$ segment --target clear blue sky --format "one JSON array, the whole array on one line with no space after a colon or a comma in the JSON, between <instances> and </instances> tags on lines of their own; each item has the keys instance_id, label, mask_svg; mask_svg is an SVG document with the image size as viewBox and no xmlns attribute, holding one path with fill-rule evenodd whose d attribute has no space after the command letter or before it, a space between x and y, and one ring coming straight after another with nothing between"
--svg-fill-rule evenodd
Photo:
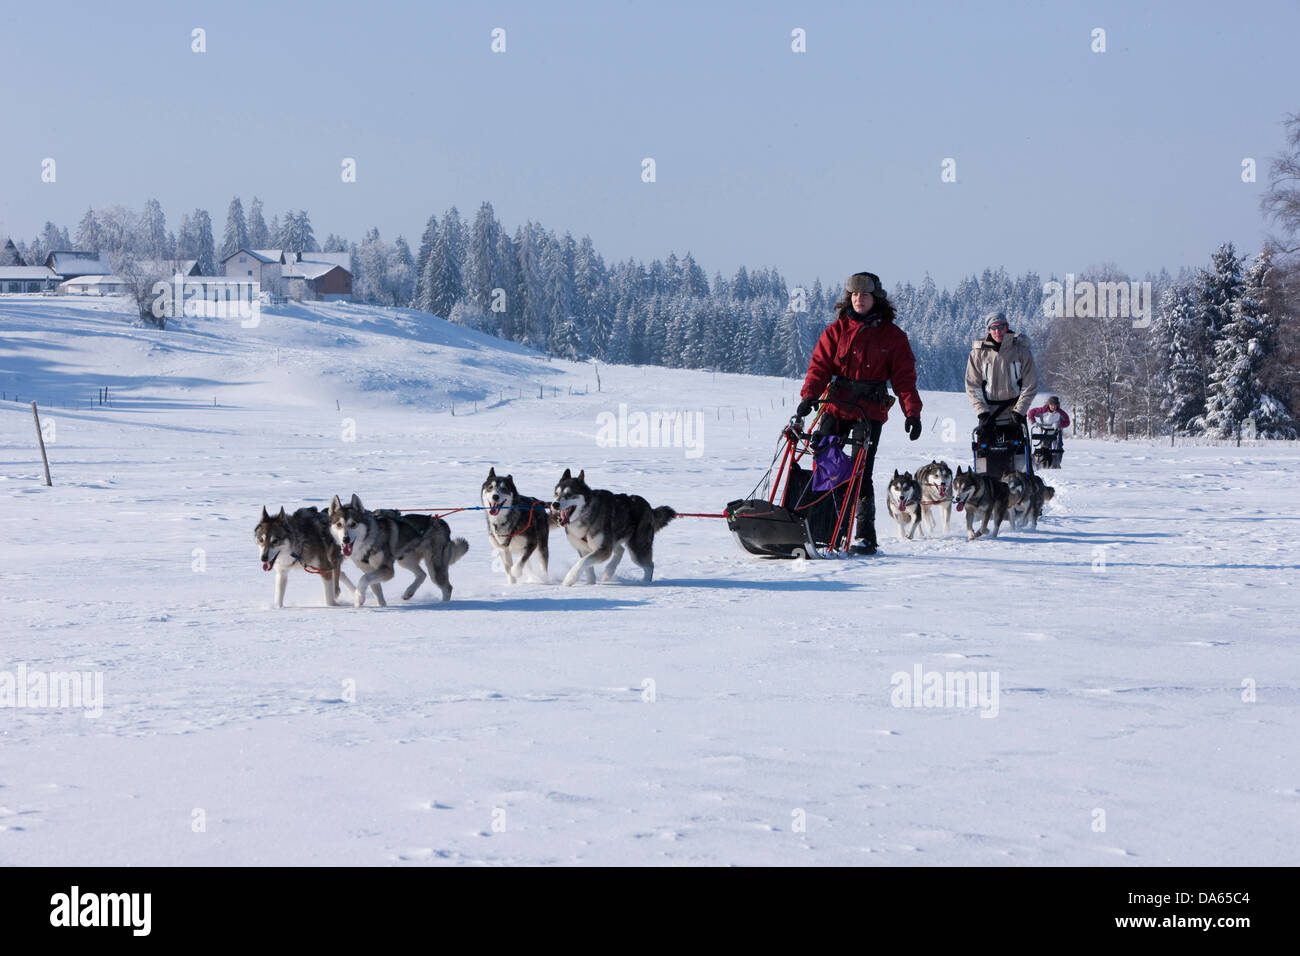
<instances>
[{"instance_id":1,"label":"clear blue sky","mask_svg":"<svg viewBox=\"0 0 1300 956\"><path fill-rule=\"evenodd\" d=\"M1062 274L1109 260L1130 272L1203 264L1219 241L1257 250L1264 226L1257 208L1269 158L1283 147L1282 114L1300 111L1296 50L1300 4L1293 2L728 3L573 3L151 2L6 4L0 40L0 88L8 117L0 134L0 231L29 241L48 218L73 230L87 207L160 199L174 230L185 210L208 208L219 240L231 196L261 196L268 214L308 208L318 239L333 231L358 241L369 226L417 244L426 217L455 203L467 219L486 198L509 229L530 218L558 231L591 236L608 261L691 251L709 273L770 265L796 283L872 269L889 284L930 273L943 285L988 266ZM1248 155L1259 162L1259 183L1243 184L1240 163ZM943 158L956 158L958 183L939 182ZM357 159L358 182L340 182L342 158ZM1107 30L1107 53L1090 52L1092 28ZM657 183L641 182L641 158L657 160ZM193 27L207 30L207 53L190 52ZM807 53L791 52L791 29L806 29ZM39 181L44 157L57 161L57 183ZM506 29L507 52L489 52L494 27Z\"/></svg>"}]
</instances>

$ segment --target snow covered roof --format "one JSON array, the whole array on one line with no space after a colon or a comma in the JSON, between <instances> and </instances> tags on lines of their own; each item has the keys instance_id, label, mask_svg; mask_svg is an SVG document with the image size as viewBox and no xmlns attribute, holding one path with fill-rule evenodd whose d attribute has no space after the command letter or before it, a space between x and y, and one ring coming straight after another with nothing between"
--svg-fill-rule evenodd
<instances>
[{"instance_id":1,"label":"snow covered roof","mask_svg":"<svg viewBox=\"0 0 1300 956\"><path fill-rule=\"evenodd\" d=\"M159 260L147 259L138 261L138 265L144 272L163 275L175 275L178 271L181 275L188 276L192 274L197 264L197 259L171 260Z\"/></svg>"},{"instance_id":2,"label":"snow covered roof","mask_svg":"<svg viewBox=\"0 0 1300 956\"><path fill-rule=\"evenodd\" d=\"M304 263L308 262L319 263L329 263L340 266L346 270L351 270L351 252L335 252L331 253L317 252L304 252L299 255L299 260Z\"/></svg>"},{"instance_id":3,"label":"snow covered roof","mask_svg":"<svg viewBox=\"0 0 1300 956\"><path fill-rule=\"evenodd\" d=\"M0 266L0 281L7 280L41 280L58 278L57 274L50 268L43 266Z\"/></svg>"},{"instance_id":4,"label":"snow covered roof","mask_svg":"<svg viewBox=\"0 0 1300 956\"><path fill-rule=\"evenodd\" d=\"M61 283L61 286L85 285L83 286L111 285L115 284L120 285L125 283L125 280L121 277L109 274L88 274L67 280Z\"/></svg>"},{"instance_id":5,"label":"snow covered roof","mask_svg":"<svg viewBox=\"0 0 1300 956\"><path fill-rule=\"evenodd\" d=\"M297 263L282 265L281 274L283 278L297 278L314 279L324 275L337 268L347 271L346 268L335 263L302 261Z\"/></svg>"},{"instance_id":6,"label":"snow covered roof","mask_svg":"<svg viewBox=\"0 0 1300 956\"><path fill-rule=\"evenodd\" d=\"M102 260L100 253L96 251L57 250L49 253L45 264L61 275L89 275L96 274L105 275L111 272L110 266Z\"/></svg>"},{"instance_id":7,"label":"snow covered roof","mask_svg":"<svg viewBox=\"0 0 1300 956\"><path fill-rule=\"evenodd\" d=\"M242 248L237 250L221 260L222 264L241 254L249 256L262 263L270 263L280 261L281 255L281 250L260 250L244 249Z\"/></svg>"}]
</instances>

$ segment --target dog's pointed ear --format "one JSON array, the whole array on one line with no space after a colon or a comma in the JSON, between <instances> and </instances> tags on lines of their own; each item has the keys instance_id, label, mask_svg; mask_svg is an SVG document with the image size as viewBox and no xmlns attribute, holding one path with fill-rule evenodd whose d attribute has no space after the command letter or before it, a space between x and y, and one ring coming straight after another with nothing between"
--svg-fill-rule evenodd
<instances>
[{"instance_id":1,"label":"dog's pointed ear","mask_svg":"<svg viewBox=\"0 0 1300 956\"><path fill-rule=\"evenodd\" d=\"M560 480L563 481L569 480L572 476L569 468L566 468Z\"/></svg>"},{"instance_id":2,"label":"dog's pointed ear","mask_svg":"<svg viewBox=\"0 0 1300 956\"><path fill-rule=\"evenodd\" d=\"M488 480L493 480L496 478L494 465L489 469Z\"/></svg>"},{"instance_id":3,"label":"dog's pointed ear","mask_svg":"<svg viewBox=\"0 0 1300 956\"><path fill-rule=\"evenodd\" d=\"M262 509L261 519L260 520L264 522L270 520L269 515L265 506L265 504Z\"/></svg>"},{"instance_id":4,"label":"dog's pointed ear","mask_svg":"<svg viewBox=\"0 0 1300 956\"><path fill-rule=\"evenodd\" d=\"M508 474L505 479L506 481L507 482L513 485L513 478L512 474Z\"/></svg>"},{"instance_id":5,"label":"dog's pointed ear","mask_svg":"<svg viewBox=\"0 0 1300 956\"><path fill-rule=\"evenodd\" d=\"M341 510L342 505L339 498L336 494L330 503L329 510L332 513Z\"/></svg>"},{"instance_id":6,"label":"dog's pointed ear","mask_svg":"<svg viewBox=\"0 0 1300 956\"><path fill-rule=\"evenodd\" d=\"M585 482L585 469L581 470L578 476L578 482Z\"/></svg>"},{"instance_id":7,"label":"dog's pointed ear","mask_svg":"<svg viewBox=\"0 0 1300 956\"><path fill-rule=\"evenodd\" d=\"M351 497L350 506L357 510L365 510L357 494L353 493Z\"/></svg>"},{"instance_id":8,"label":"dog's pointed ear","mask_svg":"<svg viewBox=\"0 0 1300 956\"><path fill-rule=\"evenodd\" d=\"M282 506L277 516L277 520L285 520L286 516L284 507Z\"/></svg>"}]
</instances>

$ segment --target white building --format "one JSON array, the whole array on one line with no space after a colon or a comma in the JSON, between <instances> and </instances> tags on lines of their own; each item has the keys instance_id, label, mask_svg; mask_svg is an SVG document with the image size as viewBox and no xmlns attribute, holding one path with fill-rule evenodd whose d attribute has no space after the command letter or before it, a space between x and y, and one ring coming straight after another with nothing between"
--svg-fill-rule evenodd
<instances>
[{"instance_id":1,"label":"white building","mask_svg":"<svg viewBox=\"0 0 1300 956\"><path fill-rule=\"evenodd\" d=\"M56 273L62 281L88 275L111 275L112 269L98 251L67 250L57 250L49 253L44 264Z\"/></svg>"},{"instance_id":2,"label":"white building","mask_svg":"<svg viewBox=\"0 0 1300 956\"><path fill-rule=\"evenodd\" d=\"M261 250L239 249L223 259L221 265L225 277L258 282L262 291L280 295L284 292L282 283L281 270L284 259L281 250Z\"/></svg>"},{"instance_id":3,"label":"white building","mask_svg":"<svg viewBox=\"0 0 1300 956\"><path fill-rule=\"evenodd\" d=\"M75 278L69 279L59 284L58 289L61 293L68 294L91 295L109 295L124 294L126 290L125 280L120 277L112 275L84 275Z\"/></svg>"},{"instance_id":4,"label":"white building","mask_svg":"<svg viewBox=\"0 0 1300 956\"><path fill-rule=\"evenodd\" d=\"M0 294L35 293L53 290L58 283L59 277L54 271L44 266L0 266Z\"/></svg>"}]
</instances>

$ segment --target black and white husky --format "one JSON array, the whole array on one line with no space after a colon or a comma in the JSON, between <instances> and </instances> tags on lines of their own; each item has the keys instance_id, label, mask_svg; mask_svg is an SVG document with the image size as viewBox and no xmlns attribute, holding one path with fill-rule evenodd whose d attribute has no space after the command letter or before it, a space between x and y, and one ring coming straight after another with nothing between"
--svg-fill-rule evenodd
<instances>
[{"instance_id":1,"label":"black and white husky","mask_svg":"<svg viewBox=\"0 0 1300 956\"><path fill-rule=\"evenodd\" d=\"M343 572L341 550L330 534L327 515L314 507L301 508L287 516L282 506L277 516L270 516L264 506L255 534L263 571L275 570L274 607L282 608L288 573L295 567L305 571L309 569L320 575L324 588L324 605L335 606L341 580L352 594L356 590Z\"/></svg>"},{"instance_id":2,"label":"black and white husky","mask_svg":"<svg viewBox=\"0 0 1300 956\"><path fill-rule=\"evenodd\" d=\"M898 524L900 541L905 538L911 540L921 523L921 486L909 472L895 471L888 488L887 499L889 513Z\"/></svg>"},{"instance_id":3,"label":"black and white husky","mask_svg":"<svg viewBox=\"0 0 1300 956\"><path fill-rule=\"evenodd\" d=\"M918 469L915 473L915 478L921 487L921 503L925 532L932 535L938 523L934 513L935 508L941 508L943 512L943 533L947 533L949 529L952 504L952 471L945 461L932 460L932 462Z\"/></svg>"},{"instance_id":4,"label":"black and white husky","mask_svg":"<svg viewBox=\"0 0 1300 956\"><path fill-rule=\"evenodd\" d=\"M519 494L511 475L497 476L493 465L481 489L481 499L486 512L487 526L490 542L500 555L509 582L513 584L518 581L530 556L536 555L534 565L540 568L541 581L549 581L548 569L550 518L545 501Z\"/></svg>"},{"instance_id":5,"label":"black and white husky","mask_svg":"<svg viewBox=\"0 0 1300 956\"><path fill-rule=\"evenodd\" d=\"M585 572L587 583L595 584L594 565L611 559L601 579L606 582L612 578L626 547L635 563L644 570L644 583L651 582L653 575L653 542L655 533L676 517L676 511L666 506L652 508L643 497L590 488L585 482L585 469L575 478L567 468L555 488L552 509L556 522L565 529L568 538L579 554L579 559L565 576L563 584L571 587Z\"/></svg>"},{"instance_id":6,"label":"black and white husky","mask_svg":"<svg viewBox=\"0 0 1300 956\"><path fill-rule=\"evenodd\" d=\"M953 500L958 512L965 510L969 541L987 532L991 520L993 525L992 537L997 537L1000 525L1006 518L1008 503L1008 489L1005 483L987 474L976 473L973 468L964 470L959 466L953 480ZM980 531L974 529L975 522L982 519Z\"/></svg>"},{"instance_id":7,"label":"black and white husky","mask_svg":"<svg viewBox=\"0 0 1300 956\"><path fill-rule=\"evenodd\" d=\"M364 602L366 589L372 589L379 606L387 606L380 584L394 577L395 565L401 565L416 576L403 594L404 601L412 598L426 577L421 561L441 591L443 601L450 601L452 590L447 569L468 551L468 542L463 538L451 539L449 526L442 519L426 515L404 515L394 510L370 511L363 506L357 495L353 494L349 503L344 505L336 495L329 508L329 531L345 556L349 556L363 572L355 591L354 606L360 608Z\"/></svg>"},{"instance_id":8,"label":"black and white husky","mask_svg":"<svg viewBox=\"0 0 1300 956\"><path fill-rule=\"evenodd\" d=\"M1045 503L1054 497L1055 490L1046 484L1039 476L1018 472L1014 472L1002 478L1008 489L1008 515L1013 529L1029 526L1031 530L1036 530L1038 521L1041 516Z\"/></svg>"}]
</instances>

